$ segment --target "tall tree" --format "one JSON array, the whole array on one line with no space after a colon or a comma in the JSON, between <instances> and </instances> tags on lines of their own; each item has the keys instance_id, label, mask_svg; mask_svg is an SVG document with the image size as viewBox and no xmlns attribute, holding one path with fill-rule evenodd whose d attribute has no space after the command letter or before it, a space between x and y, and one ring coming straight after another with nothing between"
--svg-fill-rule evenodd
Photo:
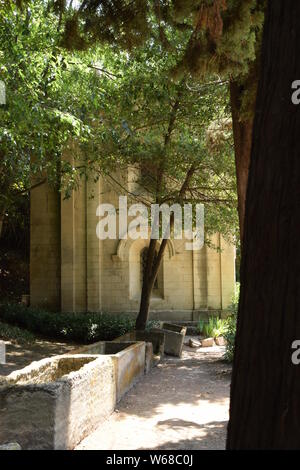
<instances>
[{"instance_id":1,"label":"tall tree","mask_svg":"<svg viewBox=\"0 0 300 470\"><path fill-rule=\"evenodd\" d=\"M64 42L68 47L85 46L97 40L115 43L129 49L139 46L149 37L161 43L166 50L171 51L175 46L172 42L171 30L184 33L179 50L178 61L172 72L180 76L187 70L202 81L215 74L230 82L230 87L235 153L240 233L242 240L243 234L244 213L251 146L251 142L257 81L261 31L263 26L265 0L188 0L184 2L159 0L138 0L131 2L116 0L85 0L78 3L78 10L67 19Z\"/></svg>"},{"instance_id":2,"label":"tall tree","mask_svg":"<svg viewBox=\"0 0 300 470\"><path fill-rule=\"evenodd\" d=\"M14 224L20 214L20 200L26 199L33 184L31 178L34 177L34 185L44 183L46 178L52 186L60 187L60 175L68 174L75 186L79 175L67 162L61 162L62 150L71 138L82 144L87 138L92 142L94 135L92 121L98 118L99 107L102 102L101 93L94 92L111 79L101 67L97 68L97 54L93 51L88 51L83 54L79 52L68 52L60 46L64 19L53 6L53 1L48 4L42 0L29 0L21 2L23 8L17 8L16 3L10 0L0 3L0 78L6 85L6 106L0 105L0 216L5 215L6 226Z\"/></svg>"},{"instance_id":3,"label":"tall tree","mask_svg":"<svg viewBox=\"0 0 300 470\"><path fill-rule=\"evenodd\" d=\"M168 72L172 64L176 63L176 57L163 49L159 44L148 41L144 48L130 54L115 54L115 77L101 109L102 121L98 128L99 146L94 164L100 173L105 176L118 191L127 194L127 176L128 166L136 171L136 187L130 190L129 197L138 202L171 205L176 203L182 206L186 203L204 203L206 212L205 227L207 238L212 234L219 231L226 237L232 239L237 230L234 163L232 148L232 138L228 89L220 80L202 86L187 73L185 78L178 82L171 79ZM161 242L150 239L142 287L140 307L136 325L138 329L144 329L148 318L151 295L167 244L167 240L161 230ZM97 165L100 153L107 160L113 161L115 167L123 170L125 181L115 179L111 167L105 171ZM170 227L171 234L174 222L171 216Z\"/></svg>"},{"instance_id":4,"label":"tall tree","mask_svg":"<svg viewBox=\"0 0 300 470\"><path fill-rule=\"evenodd\" d=\"M245 75L238 76L230 80L230 98L232 118L232 123L234 143L237 186L239 223L241 246L243 241L244 227L245 207L249 169L250 165L252 137L258 78L258 65L260 61L260 52L257 50L257 56Z\"/></svg>"},{"instance_id":5,"label":"tall tree","mask_svg":"<svg viewBox=\"0 0 300 470\"><path fill-rule=\"evenodd\" d=\"M300 275L300 255L299 242L300 224L297 210L300 202L300 142L299 138L300 108L292 103L292 81L300 79L300 27L299 23L300 3L293 0L269 1L262 46L261 75L258 90L247 196L246 201L244 244L241 272L241 289L231 392L230 417L227 444L227 449L300 449L300 368L292 362L292 342L300 339Z\"/></svg>"}]
</instances>

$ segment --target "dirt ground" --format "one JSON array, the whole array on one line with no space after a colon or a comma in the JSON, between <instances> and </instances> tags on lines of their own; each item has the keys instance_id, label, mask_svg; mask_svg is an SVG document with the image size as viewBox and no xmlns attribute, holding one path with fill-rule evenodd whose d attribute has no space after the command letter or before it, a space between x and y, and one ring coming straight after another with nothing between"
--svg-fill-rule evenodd
<instances>
[{"instance_id":1,"label":"dirt ground","mask_svg":"<svg viewBox=\"0 0 300 470\"><path fill-rule=\"evenodd\" d=\"M229 395L231 367L222 360L224 348L220 347L193 349L185 346L181 359L168 356L146 376L141 379L123 398L117 406L117 410L76 448L80 450L97 449L104 450L164 449L169 450L224 449L228 417ZM7 343L6 365L0 365L0 376L7 375L14 370L24 367L33 361L70 351L76 345L59 342L39 340L28 346Z\"/></svg>"},{"instance_id":2,"label":"dirt ground","mask_svg":"<svg viewBox=\"0 0 300 470\"><path fill-rule=\"evenodd\" d=\"M168 357L141 380L137 384L120 402L117 409L106 422L101 424L98 429L84 440L76 449L81 450L95 449L100 450L163 449L168 450L225 449L226 429L228 418L229 396L231 368L221 360L225 349L221 347L207 348L201 348L197 351L186 346L181 359Z\"/></svg>"},{"instance_id":3,"label":"dirt ground","mask_svg":"<svg viewBox=\"0 0 300 470\"><path fill-rule=\"evenodd\" d=\"M20 369L28 365L33 361L37 361L46 357L50 357L59 354L63 354L79 346L68 343L51 341L41 340L37 340L32 344L18 344L5 341L6 347L6 364L0 364L0 376L5 376L11 373L12 371Z\"/></svg>"}]
</instances>

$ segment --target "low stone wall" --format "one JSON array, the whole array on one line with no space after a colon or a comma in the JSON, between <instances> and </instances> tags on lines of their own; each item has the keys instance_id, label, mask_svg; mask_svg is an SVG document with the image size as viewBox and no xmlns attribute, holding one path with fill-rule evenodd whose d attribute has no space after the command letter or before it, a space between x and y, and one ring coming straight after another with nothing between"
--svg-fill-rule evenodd
<instances>
[{"instance_id":1,"label":"low stone wall","mask_svg":"<svg viewBox=\"0 0 300 470\"><path fill-rule=\"evenodd\" d=\"M86 354L99 354L109 356L113 361L115 370L116 392L116 398L118 402L122 397L144 373L145 365L145 342L141 341L132 342L134 341L110 342L100 341L100 342L85 346L75 351L75 353Z\"/></svg>"},{"instance_id":2,"label":"low stone wall","mask_svg":"<svg viewBox=\"0 0 300 470\"><path fill-rule=\"evenodd\" d=\"M0 412L1 416L0 437L0 443L16 441L21 445L22 449L72 449L85 437L90 433L114 410L116 402L116 389L115 366L111 356L91 356L65 355L41 360L9 375L0 385Z\"/></svg>"}]
</instances>

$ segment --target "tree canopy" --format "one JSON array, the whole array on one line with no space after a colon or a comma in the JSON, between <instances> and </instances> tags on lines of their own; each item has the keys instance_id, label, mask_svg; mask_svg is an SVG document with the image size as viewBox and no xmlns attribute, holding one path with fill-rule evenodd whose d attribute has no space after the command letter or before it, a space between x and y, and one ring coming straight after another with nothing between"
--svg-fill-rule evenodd
<instances>
[{"instance_id":1,"label":"tree canopy","mask_svg":"<svg viewBox=\"0 0 300 470\"><path fill-rule=\"evenodd\" d=\"M206 213L212 227L219 223L218 227L228 234L235 230L234 173L228 99L226 85L215 75L211 76L211 82L201 84L188 71L179 81L170 76L169 70L177 64L180 57L183 36L188 37L188 33L169 30L169 36L174 46L171 52L150 38L141 48L121 52L118 47L102 45L83 51L69 51L61 46L68 14L63 18L50 2L24 2L21 11L11 3L6 5L0 30L1 44L1 76L7 87L7 105L1 108L1 208L7 210L17 195L46 178L60 189L61 181L68 181L70 188L76 186L81 176L111 175L116 167L141 163L148 168L147 186L153 196L168 201L175 199L190 164L194 162L197 167L186 198L206 202L211 209ZM72 166L62 158L63 149L68 145L71 137L87 154L86 163ZM154 194L154 180L149 178L154 166L158 167L164 159L164 178L158 194ZM166 150L164 145L176 99L176 118L172 126Z\"/></svg>"}]
</instances>

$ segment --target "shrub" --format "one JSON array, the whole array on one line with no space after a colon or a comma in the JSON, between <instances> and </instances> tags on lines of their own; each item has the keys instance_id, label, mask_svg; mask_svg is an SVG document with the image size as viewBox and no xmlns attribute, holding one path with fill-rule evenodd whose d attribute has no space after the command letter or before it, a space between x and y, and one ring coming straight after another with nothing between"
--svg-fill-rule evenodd
<instances>
[{"instance_id":1,"label":"shrub","mask_svg":"<svg viewBox=\"0 0 300 470\"><path fill-rule=\"evenodd\" d=\"M230 309L236 314L237 314L238 308L239 299L240 293L240 283L238 282L236 282L235 287L235 293L232 299L232 304L231 302Z\"/></svg>"},{"instance_id":2,"label":"shrub","mask_svg":"<svg viewBox=\"0 0 300 470\"><path fill-rule=\"evenodd\" d=\"M201 319L199 319L197 329L197 331L199 334L203 334L204 324L205 326L205 321Z\"/></svg>"},{"instance_id":3,"label":"shrub","mask_svg":"<svg viewBox=\"0 0 300 470\"><path fill-rule=\"evenodd\" d=\"M128 332L134 329L135 321L130 315L122 314L115 315L104 313L62 313L48 312L44 310L25 306L21 304L3 303L0 306L0 319L6 322L20 327L49 338L68 340L83 343L89 343L104 340L111 340ZM150 321L148 326L152 326Z\"/></svg>"},{"instance_id":4,"label":"shrub","mask_svg":"<svg viewBox=\"0 0 300 470\"><path fill-rule=\"evenodd\" d=\"M224 357L229 363L233 361L235 341L238 306L240 293L240 283L236 283L235 295L232 300L232 303L230 307L233 313L226 321L226 330L224 334L226 341L226 349Z\"/></svg>"},{"instance_id":5,"label":"shrub","mask_svg":"<svg viewBox=\"0 0 300 470\"><path fill-rule=\"evenodd\" d=\"M224 335L224 337L226 341L226 348L224 357L228 362L232 362L233 361L234 351L235 342L236 330L236 325L237 317L236 312L226 319L226 327Z\"/></svg>"},{"instance_id":6,"label":"shrub","mask_svg":"<svg viewBox=\"0 0 300 470\"><path fill-rule=\"evenodd\" d=\"M217 317L210 317L206 323L204 320L199 320L198 324L198 328L199 332L203 334L206 337L211 337L215 338L224 335L226 328L226 321Z\"/></svg>"},{"instance_id":7,"label":"shrub","mask_svg":"<svg viewBox=\"0 0 300 470\"><path fill-rule=\"evenodd\" d=\"M13 342L24 343L31 343L35 341L35 336L30 332L21 328L4 323L0 322L0 337L1 339Z\"/></svg>"}]
</instances>

